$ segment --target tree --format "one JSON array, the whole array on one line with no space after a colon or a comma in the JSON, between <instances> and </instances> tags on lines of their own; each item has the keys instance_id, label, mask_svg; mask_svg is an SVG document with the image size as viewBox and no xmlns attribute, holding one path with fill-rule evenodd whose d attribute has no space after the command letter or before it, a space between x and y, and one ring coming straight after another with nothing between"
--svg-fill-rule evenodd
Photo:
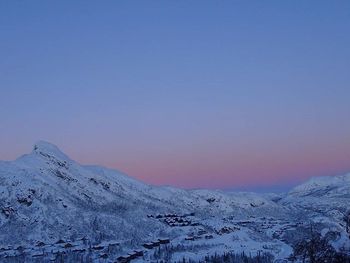
<instances>
[{"instance_id":1,"label":"tree","mask_svg":"<svg viewBox=\"0 0 350 263\"><path fill-rule=\"evenodd\" d=\"M350 215L350 211L349 211L345 214L344 219L344 220L346 224L346 232L350 234ZM350 237L350 236L349 234L349 239Z\"/></svg>"},{"instance_id":2,"label":"tree","mask_svg":"<svg viewBox=\"0 0 350 263\"><path fill-rule=\"evenodd\" d=\"M325 237L322 237L319 232L315 232L311 225L310 230L310 238L302 240L295 244L294 249L293 255L291 256L290 260L295 261L300 261L304 263L331 263L350 262L350 257L343 253L338 252L329 244L329 240Z\"/></svg>"}]
</instances>

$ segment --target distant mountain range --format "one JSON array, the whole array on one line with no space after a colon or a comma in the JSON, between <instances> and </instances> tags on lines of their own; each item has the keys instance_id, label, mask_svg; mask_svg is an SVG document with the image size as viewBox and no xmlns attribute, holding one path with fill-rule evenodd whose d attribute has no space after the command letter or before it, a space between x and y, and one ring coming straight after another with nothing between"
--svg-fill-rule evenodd
<instances>
[{"instance_id":1,"label":"distant mountain range","mask_svg":"<svg viewBox=\"0 0 350 263\"><path fill-rule=\"evenodd\" d=\"M310 226L324 235L330 235L332 244L337 249L349 249L350 243L345 219L350 210L350 174L332 177L324 177L314 178L287 193L277 194L263 194L240 192L230 192L203 190L184 190L171 187L157 187L145 184L117 171L103 167L81 165L71 159L54 145L46 142L38 142L31 153L22 156L14 161L0 161L0 261L19 259L28 262L64 261L71 262L83 261L104 262L126 261L149 262L166 257L166 262L176 262L183 258L196 260L200 260L209 255L231 252L240 253L244 251L252 254L267 253L273 255L276 260L286 259L292 252L294 244L307 236Z\"/></svg>"}]
</instances>

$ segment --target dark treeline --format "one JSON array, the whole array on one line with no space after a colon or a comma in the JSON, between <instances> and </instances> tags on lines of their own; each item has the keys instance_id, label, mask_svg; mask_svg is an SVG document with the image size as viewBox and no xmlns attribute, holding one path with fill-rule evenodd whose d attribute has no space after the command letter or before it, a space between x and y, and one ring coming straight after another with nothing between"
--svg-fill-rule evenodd
<instances>
[{"instance_id":1,"label":"dark treeline","mask_svg":"<svg viewBox=\"0 0 350 263\"><path fill-rule=\"evenodd\" d=\"M225 253L222 255L217 255L207 256L203 259L205 260L198 261L198 263L269 263L273 262L273 257L271 254L265 253L259 254L255 256L247 255L244 253L239 254L228 252L229 253ZM188 261L188 263L194 263L194 261ZM186 261L182 261L181 263L187 263Z\"/></svg>"},{"instance_id":2,"label":"dark treeline","mask_svg":"<svg viewBox=\"0 0 350 263\"><path fill-rule=\"evenodd\" d=\"M288 259L293 262L314 263L350 263L350 256L349 251L342 250L338 251L331 245L331 239L327 236L321 236L321 234L317 232L313 231L311 226L310 232L310 236L296 243L293 248L293 255Z\"/></svg>"},{"instance_id":3,"label":"dark treeline","mask_svg":"<svg viewBox=\"0 0 350 263\"><path fill-rule=\"evenodd\" d=\"M215 254L211 256L205 256L203 260L194 260L183 258L182 260L175 262L178 263L272 263L273 261L273 257L271 254L265 253L258 253L258 255L254 256L248 255L244 253L239 254L230 252L226 252L228 253L220 254L222 255ZM157 263L165 263L169 261L159 260L158 259Z\"/></svg>"}]
</instances>

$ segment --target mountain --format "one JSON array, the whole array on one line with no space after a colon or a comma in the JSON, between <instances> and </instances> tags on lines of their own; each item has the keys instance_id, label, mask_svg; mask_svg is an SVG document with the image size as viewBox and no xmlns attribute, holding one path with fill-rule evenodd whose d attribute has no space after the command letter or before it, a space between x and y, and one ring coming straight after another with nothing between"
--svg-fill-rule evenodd
<instances>
[{"instance_id":1,"label":"mountain","mask_svg":"<svg viewBox=\"0 0 350 263\"><path fill-rule=\"evenodd\" d=\"M173 262L186 258L198 260L215 253L223 253L228 251L258 253L268 253L280 260L289 256L295 243L302 238L311 224L325 235L330 232L334 235L332 242L337 249L350 247L344 217L349 212L350 175L315 178L295 188L288 193L277 195L265 195L252 193L199 190L185 190L169 187L156 187L143 183L117 171L103 167L81 165L68 157L54 145L42 141L35 144L32 152L22 156L14 161L0 161L0 259L22 259L26 262L43 262L63 259L68 262L84 261L105 262L114 262L116 258L136 250L142 251L143 257L134 257L136 262L150 261L155 259L155 250L146 246L161 248L158 239L169 242L167 252L168 261Z\"/></svg>"},{"instance_id":2,"label":"mountain","mask_svg":"<svg viewBox=\"0 0 350 263\"><path fill-rule=\"evenodd\" d=\"M315 177L304 183L294 188L290 193L290 195L297 196L310 196L333 197L350 197L350 173L345 175L333 176Z\"/></svg>"}]
</instances>

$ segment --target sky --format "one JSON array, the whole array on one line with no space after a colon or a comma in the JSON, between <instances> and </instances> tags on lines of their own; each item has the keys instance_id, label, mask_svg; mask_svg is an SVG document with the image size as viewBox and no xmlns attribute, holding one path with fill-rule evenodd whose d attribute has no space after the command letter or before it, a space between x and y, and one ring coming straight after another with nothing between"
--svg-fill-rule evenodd
<instances>
[{"instance_id":1,"label":"sky","mask_svg":"<svg viewBox=\"0 0 350 263\"><path fill-rule=\"evenodd\" d=\"M289 187L315 176L343 174L350 169L350 1L257 1L64 1L0 1L0 160L13 160L22 154L30 152L36 140L45 140L57 145L73 159L84 164L98 164L117 169L149 184L174 186L186 188L242 188Z\"/></svg>"}]
</instances>

